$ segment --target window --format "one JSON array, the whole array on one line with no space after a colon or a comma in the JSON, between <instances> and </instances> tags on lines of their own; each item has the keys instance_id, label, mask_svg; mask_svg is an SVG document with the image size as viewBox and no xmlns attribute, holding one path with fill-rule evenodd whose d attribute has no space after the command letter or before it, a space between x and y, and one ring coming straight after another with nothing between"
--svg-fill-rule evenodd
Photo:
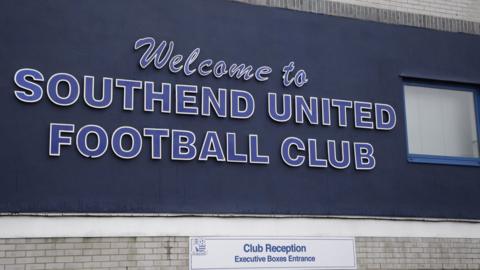
<instances>
[{"instance_id":1,"label":"window","mask_svg":"<svg viewBox=\"0 0 480 270\"><path fill-rule=\"evenodd\" d=\"M408 160L412 162L434 163L460 165L480 166L479 145L479 114L478 110L479 88L465 85L453 85L441 83L435 83L420 81L407 81L404 88L408 146Z\"/></svg>"}]
</instances>

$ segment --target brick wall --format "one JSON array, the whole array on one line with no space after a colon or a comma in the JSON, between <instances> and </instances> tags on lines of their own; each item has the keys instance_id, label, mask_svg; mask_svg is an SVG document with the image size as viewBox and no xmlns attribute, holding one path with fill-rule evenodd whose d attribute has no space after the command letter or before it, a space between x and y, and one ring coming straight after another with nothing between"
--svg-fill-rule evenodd
<instances>
[{"instance_id":1,"label":"brick wall","mask_svg":"<svg viewBox=\"0 0 480 270\"><path fill-rule=\"evenodd\" d=\"M22 270L33 269L118 269L127 270L146 269L163 269L167 270L188 269L188 237L116 237L114 238L41 238L19 239L0 239L0 270L18 269ZM356 245L358 269L480 269L480 239L436 238L392 238L370 237L356 237Z\"/></svg>"},{"instance_id":2,"label":"brick wall","mask_svg":"<svg viewBox=\"0 0 480 270\"><path fill-rule=\"evenodd\" d=\"M236 1L250 4L291 9L295 10L366 20L392 24L412 26L451 32L460 32L472 34L480 34L480 0L234 0Z\"/></svg>"},{"instance_id":3,"label":"brick wall","mask_svg":"<svg viewBox=\"0 0 480 270\"><path fill-rule=\"evenodd\" d=\"M368 237L356 237L357 263L360 269L460 269L480 269L480 239L437 238L390 238Z\"/></svg>"},{"instance_id":4,"label":"brick wall","mask_svg":"<svg viewBox=\"0 0 480 270\"><path fill-rule=\"evenodd\" d=\"M152 269L163 269L167 270L188 269L188 237L117 237L115 238L42 238L20 239L0 239L0 270L59 269L117 269L121 270Z\"/></svg>"},{"instance_id":5,"label":"brick wall","mask_svg":"<svg viewBox=\"0 0 480 270\"><path fill-rule=\"evenodd\" d=\"M335 0L335 1L352 4L400 11L436 16L457 19L480 22L480 1L476 0Z\"/></svg>"}]
</instances>

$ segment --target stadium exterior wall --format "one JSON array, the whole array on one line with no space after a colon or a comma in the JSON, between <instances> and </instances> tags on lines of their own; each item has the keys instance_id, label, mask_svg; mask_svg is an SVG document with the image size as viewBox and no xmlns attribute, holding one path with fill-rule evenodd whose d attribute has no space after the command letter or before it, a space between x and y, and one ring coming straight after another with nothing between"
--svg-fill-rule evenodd
<instances>
[{"instance_id":1,"label":"stadium exterior wall","mask_svg":"<svg viewBox=\"0 0 480 270\"><path fill-rule=\"evenodd\" d=\"M476 220L370 217L371 218L348 217L260 215L169 215L147 214L35 213L3 213L0 219L0 270L21 269L172 269L189 269L189 237L196 236L352 236L355 240L358 269L480 269L480 222ZM296 1L282 0L238 0L244 3L330 15L384 23L410 26L449 32L459 32L480 36L480 4L475 1L460 0L456 1L385 1L341 0L335 1L313 0Z\"/></svg>"}]
</instances>

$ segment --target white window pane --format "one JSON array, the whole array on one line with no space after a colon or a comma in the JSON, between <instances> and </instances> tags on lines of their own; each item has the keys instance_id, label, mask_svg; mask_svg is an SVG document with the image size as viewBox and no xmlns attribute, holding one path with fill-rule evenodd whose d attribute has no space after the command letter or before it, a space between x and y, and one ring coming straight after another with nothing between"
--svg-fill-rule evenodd
<instances>
[{"instance_id":1,"label":"white window pane","mask_svg":"<svg viewBox=\"0 0 480 270\"><path fill-rule=\"evenodd\" d=\"M462 157L479 157L478 137L477 132L474 99L474 94L470 91L459 91L407 85L405 88L405 94L407 125L409 153L414 154L419 154Z\"/></svg>"}]
</instances>

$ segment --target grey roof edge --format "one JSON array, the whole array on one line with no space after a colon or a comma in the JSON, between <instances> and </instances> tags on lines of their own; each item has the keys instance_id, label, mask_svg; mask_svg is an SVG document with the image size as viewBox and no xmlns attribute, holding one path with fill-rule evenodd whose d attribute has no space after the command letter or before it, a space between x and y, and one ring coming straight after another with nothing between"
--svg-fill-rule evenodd
<instances>
[{"instance_id":1,"label":"grey roof edge","mask_svg":"<svg viewBox=\"0 0 480 270\"><path fill-rule=\"evenodd\" d=\"M480 35L480 22L469 21L460 19L451 18L428 15L370 7L346 3L342 3L328 0L230 0L232 1L255 5L287 9L320 14L336 16L383 23L416 27L441 31Z\"/></svg>"}]
</instances>

